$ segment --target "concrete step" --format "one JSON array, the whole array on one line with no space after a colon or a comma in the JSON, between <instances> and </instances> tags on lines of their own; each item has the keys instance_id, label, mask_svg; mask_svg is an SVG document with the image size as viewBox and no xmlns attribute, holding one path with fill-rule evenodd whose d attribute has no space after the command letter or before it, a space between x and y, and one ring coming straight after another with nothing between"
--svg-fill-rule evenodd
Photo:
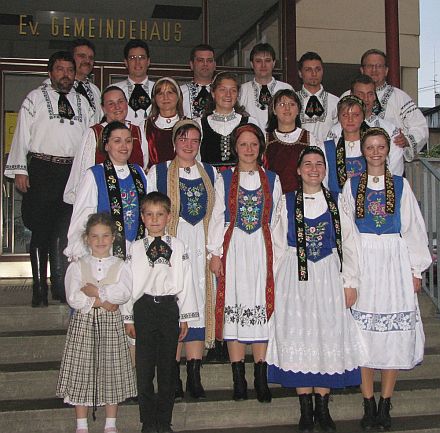
<instances>
[{"instance_id":1,"label":"concrete step","mask_svg":"<svg viewBox=\"0 0 440 433\"><path fill-rule=\"evenodd\" d=\"M59 368L59 361L52 362L41 362L21 364L6 364L0 365L0 400L31 399L46 399L53 398L58 378ZM232 389L232 378L231 369L228 364L205 364L201 371L203 387L208 391ZM399 375L399 380L405 381L428 380L440 380L440 350L438 353L426 355L423 364L409 371L402 371ZM248 385L249 389L253 389L253 367L252 362L248 362L246 368ZM186 379L186 367L181 364L181 377L185 387ZM375 380L380 381L379 373ZM278 385L270 385L275 388Z\"/></svg>"},{"instance_id":2,"label":"concrete step","mask_svg":"<svg viewBox=\"0 0 440 433\"><path fill-rule=\"evenodd\" d=\"M219 429L255 426L290 425L297 424L299 417L299 410L297 398L292 396L285 396L285 390L280 390L279 397L275 396L271 404L261 404L253 398L240 402L235 402L221 396L221 392L209 392L206 400L201 402L185 401L175 405L173 416L173 426L176 431L195 431L203 429ZM0 403L0 432L24 433L31 431L35 433L70 433L74 425L74 412L72 408L63 407L61 400L44 400L37 403L33 400L31 408L27 401ZM422 425L424 429L438 428L438 415L440 411L440 389L436 388L398 391L393 398L393 409L392 414L394 418L403 417L411 413L411 418L425 418L431 415L437 416L430 420L436 424ZM334 395L331 405L332 416L336 422L342 420L359 420L362 414L362 400L359 392L350 391ZM118 424L121 432L136 432L140 430L138 420L138 409L136 405L121 405ZM99 423L91 424L90 433L102 431L103 409L98 412Z\"/></svg>"}]
</instances>

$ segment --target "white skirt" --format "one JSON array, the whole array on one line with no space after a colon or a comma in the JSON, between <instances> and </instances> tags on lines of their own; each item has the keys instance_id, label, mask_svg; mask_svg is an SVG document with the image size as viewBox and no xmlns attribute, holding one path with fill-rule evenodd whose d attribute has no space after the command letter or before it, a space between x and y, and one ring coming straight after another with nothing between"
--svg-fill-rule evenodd
<instances>
[{"instance_id":1,"label":"white skirt","mask_svg":"<svg viewBox=\"0 0 440 433\"><path fill-rule=\"evenodd\" d=\"M352 310L352 314L362 332L362 337L368 351L368 358L362 366L380 369L411 369L423 360L425 338L418 303L417 295L414 291L411 268L408 252L405 242L398 234L384 235L366 234L362 233L361 282L358 299Z\"/></svg>"},{"instance_id":2,"label":"white skirt","mask_svg":"<svg viewBox=\"0 0 440 433\"><path fill-rule=\"evenodd\" d=\"M269 342L266 358L268 364L274 365L285 371L319 374L339 374L358 368L365 355L360 337L360 333L351 315L350 310L345 308L345 298L340 270L340 263L337 251L315 263L308 260L308 281L298 281L298 274L296 248L290 247L277 264L275 276L275 311L269 323Z\"/></svg>"},{"instance_id":3,"label":"white skirt","mask_svg":"<svg viewBox=\"0 0 440 433\"><path fill-rule=\"evenodd\" d=\"M261 229L249 234L238 228L234 228L226 258L225 307L223 336L225 340L236 340L249 343L268 340L268 329L266 311L266 297L265 299L267 269L266 264L266 252L263 234Z\"/></svg>"}]
</instances>

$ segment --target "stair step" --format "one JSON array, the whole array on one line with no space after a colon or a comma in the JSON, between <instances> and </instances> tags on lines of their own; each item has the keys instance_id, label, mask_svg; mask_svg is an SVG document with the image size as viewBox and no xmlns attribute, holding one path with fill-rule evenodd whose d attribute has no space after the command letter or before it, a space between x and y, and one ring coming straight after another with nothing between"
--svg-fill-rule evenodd
<instances>
[{"instance_id":1,"label":"stair step","mask_svg":"<svg viewBox=\"0 0 440 433\"><path fill-rule=\"evenodd\" d=\"M202 429L210 429L217 432L221 428L235 428L253 426L292 425L298 422L299 410L297 398L292 396L274 398L271 404L262 404L255 400L251 394L249 400L240 402L218 399L212 402L208 393L208 399L200 402L192 401L186 401L176 404L173 413L173 425L176 431L194 431ZM31 431L35 433L58 433L71 432L74 424L74 412L72 408L63 407L61 400L39 401L40 408L26 409L24 400L20 402L21 411L14 402L0 402L0 431L5 432L23 433ZM419 418L435 422L435 424L423 424L421 428L438 428L438 422L440 410L440 392L438 388L420 390L402 391L397 392L393 398L393 410L392 414L394 418L406 416L411 413L413 419ZM359 393L345 393L335 394L331 406L332 417L337 421L342 420L359 420L362 414L362 400ZM134 432L140 430L138 420L138 410L137 405L121 405L118 424L121 431ZM97 425L102 425L104 414L101 408L98 413L99 422L92 426L90 433L99 432ZM437 415L433 419L430 415ZM407 424L402 423L402 428ZM416 432L421 430L411 429ZM429 401L430 405L425 404Z\"/></svg>"}]
</instances>

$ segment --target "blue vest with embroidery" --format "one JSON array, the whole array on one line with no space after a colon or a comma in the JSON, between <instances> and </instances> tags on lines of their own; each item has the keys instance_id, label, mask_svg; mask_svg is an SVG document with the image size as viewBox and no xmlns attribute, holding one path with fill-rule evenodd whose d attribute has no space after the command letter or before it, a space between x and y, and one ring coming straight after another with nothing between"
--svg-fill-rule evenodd
<instances>
[{"instance_id":1,"label":"blue vest with embroidery","mask_svg":"<svg viewBox=\"0 0 440 433\"><path fill-rule=\"evenodd\" d=\"M316 218L312 219L304 217L307 259L313 262L316 262L332 254L332 251L336 246L335 232L331 215L328 209L324 213ZM296 238L295 216L296 192L290 192L286 194L286 202L288 222L288 227L287 240L290 247L297 247ZM337 194L332 193L333 197L337 204Z\"/></svg>"},{"instance_id":2,"label":"blue vest with embroidery","mask_svg":"<svg viewBox=\"0 0 440 433\"><path fill-rule=\"evenodd\" d=\"M179 178L180 200L180 205L179 216L186 220L190 224L195 225L203 219L206 213L207 201L207 192L201 177L196 179L189 179ZM167 195L167 179L168 167L166 162L156 164L156 174L157 190ZM215 176L214 168L210 165L206 163L201 163L207 173L212 185L214 184Z\"/></svg>"},{"instance_id":3,"label":"blue vest with embroidery","mask_svg":"<svg viewBox=\"0 0 440 433\"><path fill-rule=\"evenodd\" d=\"M139 203L135 186L131 174L124 179L118 179L121 195L123 210L123 215L125 235L126 240L131 242L135 240L137 235L139 220ZM97 186L98 196L97 212L105 212L110 213L110 204L103 165L96 165L91 168ZM140 175L144 183L145 190L147 189L142 172L142 168L135 164L134 166Z\"/></svg>"},{"instance_id":4,"label":"blue vest with embroidery","mask_svg":"<svg viewBox=\"0 0 440 433\"><path fill-rule=\"evenodd\" d=\"M355 222L360 232L363 233L385 234L400 233L401 227L401 222L400 207L403 188L403 178L400 176L393 176L395 195L395 209L394 214L387 214L385 208L386 204L385 193L385 189L377 191L369 188L366 189L365 212L364 218L356 218ZM357 190L360 178L356 177L351 180L352 196L356 199Z\"/></svg>"},{"instance_id":5,"label":"blue vest with embroidery","mask_svg":"<svg viewBox=\"0 0 440 433\"><path fill-rule=\"evenodd\" d=\"M237 215L235 226L249 234L253 233L261 227L262 217L262 212L264 204L264 196L262 186L255 190L251 191L239 186L238 196ZM229 169L222 172L221 173L224 182L225 200L225 223L230 222L229 203L229 195L233 171ZM272 196L276 177L276 173L266 170L265 173L268 179L269 183L270 192ZM270 214L272 214L273 208L273 201L272 204ZM257 177L259 172L254 172Z\"/></svg>"},{"instance_id":6,"label":"blue vest with embroidery","mask_svg":"<svg viewBox=\"0 0 440 433\"><path fill-rule=\"evenodd\" d=\"M343 190L339 186L337 173L336 154L336 145L334 140L328 140L324 142L325 151L328 167L328 187L330 191L339 193ZM346 158L345 162L347 175L348 178L359 176L366 168L366 164L365 160L363 156L358 156L360 157Z\"/></svg>"}]
</instances>

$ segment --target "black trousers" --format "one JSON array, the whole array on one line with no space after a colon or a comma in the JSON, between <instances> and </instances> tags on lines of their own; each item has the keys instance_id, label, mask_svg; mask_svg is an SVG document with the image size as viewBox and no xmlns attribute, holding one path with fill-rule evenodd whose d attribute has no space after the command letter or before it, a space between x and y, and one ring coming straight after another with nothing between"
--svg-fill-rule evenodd
<instances>
[{"instance_id":1,"label":"black trousers","mask_svg":"<svg viewBox=\"0 0 440 433\"><path fill-rule=\"evenodd\" d=\"M145 295L135 302L133 309L136 338L136 365L138 396L141 423L148 425L167 425L171 423L174 399L176 375L175 360L179 331L179 309L176 301L157 303L150 297ZM155 399L153 380L157 369L158 400Z\"/></svg>"}]
</instances>

